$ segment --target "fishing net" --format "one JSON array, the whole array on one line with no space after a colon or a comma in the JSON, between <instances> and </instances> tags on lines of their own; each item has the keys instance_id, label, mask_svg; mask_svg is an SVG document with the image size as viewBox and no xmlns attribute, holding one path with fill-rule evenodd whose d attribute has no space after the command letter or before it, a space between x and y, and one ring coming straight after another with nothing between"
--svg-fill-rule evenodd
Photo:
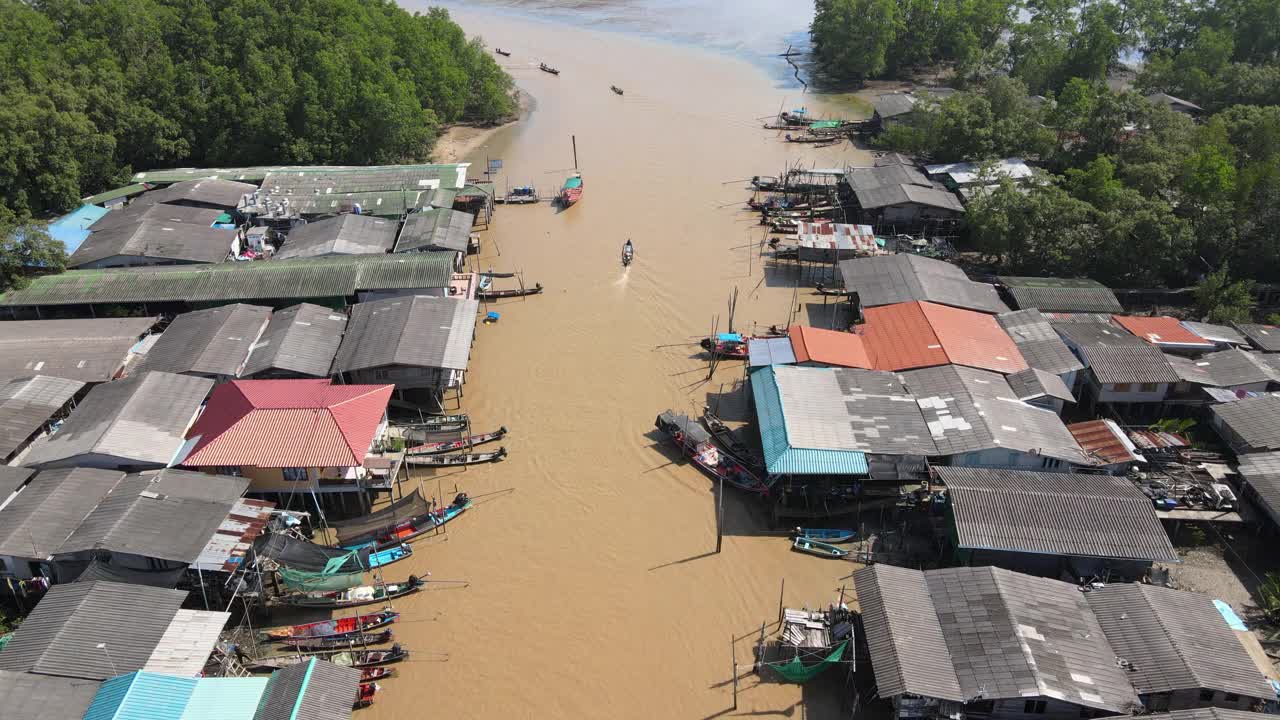
<instances>
[{"instance_id":1,"label":"fishing net","mask_svg":"<svg viewBox=\"0 0 1280 720\"><path fill-rule=\"evenodd\" d=\"M832 653L815 665L805 665L798 656L785 663L769 663L766 665L788 682L800 684L807 682L823 672L830 666L839 662L848 642L847 640L840 643Z\"/></svg>"},{"instance_id":2,"label":"fishing net","mask_svg":"<svg viewBox=\"0 0 1280 720\"><path fill-rule=\"evenodd\" d=\"M363 581L363 572L329 574L282 568L278 571L280 577L284 584L295 591L304 592L342 590L361 585Z\"/></svg>"}]
</instances>

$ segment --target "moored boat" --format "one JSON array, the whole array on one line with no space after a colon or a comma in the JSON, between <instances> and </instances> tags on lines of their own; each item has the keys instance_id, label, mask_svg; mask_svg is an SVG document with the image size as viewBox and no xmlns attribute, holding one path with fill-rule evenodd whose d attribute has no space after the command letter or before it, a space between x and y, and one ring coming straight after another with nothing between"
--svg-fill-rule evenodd
<instances>
[{"instance_id":1,"label":"moored boat","mask_svg":"<svg viewBox=\"0 0 1280 720\"><path fill-rule=\"evenodd\" d=\"M703 338L699 344L706 351L714 356L740 359L748 357L748 338L736 333L721 333L713 338Z\"/></svg>"},{"instance_id":2,"label":"moored boat","mask_svg":"<svg viewBox=\"0 0 1280 720\"><path fill-rule=\"evenodd\" d=\"M843 558L849 555L849 551L839 548L827 543L802 537L796 537L793 542L792 548L795 551L826 558Z\"/></svg>"},{"instance_id":3,"label":"moored boat","mask_svg":"<svg viewBox=\"0 0 1280 720\"><path fill-rule=\"evenodd\" d=\"M668 410L656 416L655 427L665 433L681 451L703 470L714 478L746 491L767 495L769 491L768 485L753 474L740 462L720 451L708 433L694 421L686 416Z\"/></svg>"},{"instance_id":4,"label":"moored boat","mask_svg":"<svg viewBox=\"0 0 1280 720\"><path fill-rule=\"evenodd\" d=\"M497 54L506 57L510 57L511 53L500 48L495 48L494 51Z\"/></svg>"},{"instance_id":5,"label":"moored boat","mask_svg":"<svg viewBox=\"0 0 1280 720\"><path fill-rule=\"evenodd\" d=\"M611 90L616 94L620 96L624 94L623 90L615 85L611 85Z\"/></svg>"},{"instance_id":6,"label":"moored boat","mask_svg":"<svg viewBox=\"0 0 1280 720\"><path fill-rule=\"evenodd\" d=\"M405 455L427 455L448 452L500 440L508 433L504 425L496 431L481 434L473 435L455 440L422 444L405 450Z\"/></svg>"},{"instance_id":7,"label":"moored boat","mask_svg":"<svg viewBox=\"0 0 1280 720\"><path fill-rule=\"evenodd\" d=\"M338 637L320 638L293 638L282 641L283 645L292 649L311 651L328 651L360 648L370 645L384 644L392 640L393 634L390 629L379 632Z\"/></svg>"},{"instance_id":8,"label":"moored boat","mask_svg":"<svg viewBox=\"0 0 1280 720\"><path fill-rule=\"evenodd\" d=\"M346 650L335 652L305 653L248 660L244 667L251 672L260 673L270 672L318 657L334 664L358 669L375 668L403 661L409 657L409 651L398 644L394 644L389 650Z\"/></svg>"},{"instance_id":9,"label":"moored boat","mask_svg":"<svg viewBox=\"0 0 1280 720\"><path fill-rule=\"evenodd\" d=\"M443 526L460 515L472 506L473 502L465 493L458 493L450 505L409 519L361 538L355 539L356 544L347 547L356 547L371 543L377 546L395 543L403 544L422 534Z\"/></svg>"},{"instance_id":10,"label":"moored boat","mask_svg":"<svg viewBox=\"0 0 1280 720\"><path fill-rule=\"evenodd\" d=\"M559 197L561 205L566 208L570 207L581 199L584 188L583 180L580 172L575 172L567 178L562 186L561 192Z\"/></svg>"},{"instance_id":11,"label":"moored boat","mask_svg":"<svg viewBox=\"0 0 1280 720\"><path fill-rule=\"evenodd\" d=\"M825 529L796 527L793 533L795 537L832 544L840 544L852 542L857 535L856 531L849 529Z\"/></svg>"},{"instance_id":12,"label":"moored boat","mask_svg":"<svg viewBox=\"0 0 1280 720\"><path fill-rule=\"evenodd\" d=\"M359 682L362 684L373 682L377 680L389 677L395 673L394 668L384 667L370 667L362 670Z\"/></svg>"},{"instance_id":13,"label":"moored boat","mask_svg":"<svg viewBox=\"0 0 1280 720\"><path fill-rule=\"evenodd\" d=\"M360 709L370 706L374 701L376 693L380 690L380 686L376 683L361 683L359 687L359 695L353 705L353 709Z\"/></svg>"},{"instance_id":14,"label":"moored boat","mask_svg":"<svg viewBox=\"0 0 1280 720\"><path fill-rule=\"evenodd\" d=\"M278 603L299 607L326 608L337 608L354 607L383 602L419 591L427 582L414 575L410 575L406 582L387 583L380 585L363 585L339 591L293 593L276 598Z\"/></svg>"},{"instance_id":15,"label":"moored boat","mask_svg":"<svg viewBox=\"0 0 1280 720\"><path fill-rule=\"evenodd\" d=\"M362 615L357 615L278 628L261 633L261 639L265 641L280 641L303 638L324 638L339 637L358 634L391 624L397 620L400 614L391 610L384 610L379 612Z\"/></svg>"},{"instance_id":16,"label":"moored boat","mask_svg":"<svg viewBox=\"0 0 1280 720\"><path fill-rule=\"evenodd\" d=\"M476 464L498 461L506 457L507 452L504 447L500 447L497 451L485 453L470 453L435 455L407 456L403 460L408 465L431 466L456 466Z\"/></svg>"},{"instance_id":17,"label":"moored boat","mask_svg":"<svg viewBox=\"0 0 1280 720\"><path fill-rule=\"evenodd\" d=\"M396 545L379 547L369 554L369 569L384 567L398 561L410 557L413 553L413 548L405 544L400 544Z\"/></svg>"},{"instance_id":18,"label":"moored boat","mask_svg":"<svg viewBox=\"0 0 1280 720\"><path fill-rule=\"evenodd\" d=\"M536 295L542 293L543 287L540 283L536 283L533 287L504 290L482 289L477 291L476 295L477 299L484 300L488 300Z\"/></svg>"},{"instance_id":19,"label":"moored boat","mask_svg":"<svg viewBox=\"0 0 1280 720\"><path fill-rule=\"evenodd\" d=\"M560 71L550 66L545 63L540 63L540 69L545 72L555 75L559 75Z\"/></svg>"}]
</instances>

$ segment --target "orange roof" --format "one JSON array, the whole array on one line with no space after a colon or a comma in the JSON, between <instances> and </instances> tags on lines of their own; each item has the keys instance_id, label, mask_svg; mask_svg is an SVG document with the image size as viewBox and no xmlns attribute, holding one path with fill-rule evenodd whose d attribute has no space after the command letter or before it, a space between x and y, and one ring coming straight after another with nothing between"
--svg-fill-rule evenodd
<instances>
[{"instance_id":1,"label":"orange roof","mask_svg":"<svg viewBox=\"0 0 1280 720\"><path fill-rule=\"evenodd\" d=\"M1104 420L1093 420L1067 425L1068 429L1085 452L1097 458L1104 464L1110 464L1143 461L1142 457L1137 455L1129 449L1129 443L1119 434L1123 432L1112 423Z\"/></svg>"},{"instance_id":2,"label":"orange roof","mask_svg":"<svg viewBox=\"0 0 1280 720\"><path fill-rule=\"evenodd\" d=\"M788 331L793 351L797 363L813 362L831 366L872 369L872 362L864 346L863 337L852 333L827 330L805 326L791 326Z\"/></svg>"},{"instance_id":3,"label":"orange roof","mask_svg":"<svg viewBox=\"0 0 1280 720\"><path fill-rule=\"evenodd\" d=\"M1154 345L1198 346L1212 349L1215 344L1195 334L1183 327L1178 319L1166 316L1150 317L1113 315L1112 319L1134 335Z\"/></svg>"},{"instance_id":4,"label":"orange roof","mask_svg":"<svg viewBox=\"0 0 1280 720\"><path fill-rule=\"evenodd\" d=\"M992 316L983 313L920 301L915 301L864 309L865 322L859 329L875 369L891 371L955 364L1010 374L1025 369L1029 366L1013 341Z\"/></svg>"}]
</instances>

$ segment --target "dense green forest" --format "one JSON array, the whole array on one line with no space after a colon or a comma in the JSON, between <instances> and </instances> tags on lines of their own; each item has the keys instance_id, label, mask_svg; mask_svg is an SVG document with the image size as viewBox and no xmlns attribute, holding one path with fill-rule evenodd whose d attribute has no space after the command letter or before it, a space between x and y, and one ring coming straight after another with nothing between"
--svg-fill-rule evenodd
<instances>
[{"instance_id":1,"label":"dense green forest","mask_svg":"<svg viewBox=\"0 0 1280 720\"><path fill-rule=\"evenodd\" d=\"M947 0L919 5L913 0L820 0L814 27L815 51L830 73L842 72L822 56L821 36L841 6L878 6L895 19L895 32L884 44L883 65L843 75L846 79L904 76L927 67L954 70L951 80L965 89L941 101L921 104L907 123L890 127L874 144L940 162L1022 156L1046 170L1042 181L1027 187L1003 186L968 203L967 224L972 245L1009 273L1091 277L1118 287L1182 286L1204 278L1223 286L1220 295L1240 297L1234 278L1280 282L1280 115L1280 3L1275 0L1226 0L1213 4L1163 0L1102 1L1044 0L1029 2L1022 13L1005 1ZM977 36L999 38L990 44L958 44L909 21L919 6L934 20L922 27L944 29L956 18L973 12L989 20ZM1114 91L1106 83L1128 52L1144 57L1128 91ZM1205 111L1196 120L1147 100L1146 95L1161 91L1200 105ZM1205 302L1205 313L1227 318L1232 312ZM870 32L854 23L846 32Z\"/></svg>"},{"instance_id":2,"label":"dense green forest","mask_svg":"<svg viewBox=\"0 0 1280 720\"><path fill-rule=\"evenodd\" d=\"M442 124L462 121L495 122L515 112L511 80L477 40L469 40L443 9L412 15L387 0L0 0L0 207L0 227L72 208L82 196L125 183L133 171L163 166L305 163L367 164L425 160Z\"/></svg>"}]
</instances>

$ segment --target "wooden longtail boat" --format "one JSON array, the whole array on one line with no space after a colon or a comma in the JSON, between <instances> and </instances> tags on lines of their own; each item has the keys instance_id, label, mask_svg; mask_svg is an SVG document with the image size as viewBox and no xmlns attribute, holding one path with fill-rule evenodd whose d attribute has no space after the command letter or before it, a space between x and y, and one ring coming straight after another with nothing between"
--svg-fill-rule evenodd
<instances>
[{"instance_id":1,"label":"wooden longtail boat","mask_svg":"<svg viewBox=\"0 0 1280 720\"><path fill-rule=\"evenodd\" d=\"M353 705L353 710L367 707L373 704L375 696L380 687L377 683L362 683L359 687L359 694L357 699Z\"/></svg>"},{"instance_id":2,"label":"wooden longtail boat","mask_svg":"<svg viewBox=\"0 0 1280 720\"><path fill-rule=\"evenodd\" d=\"M403 661L409 657L409 651L395 643L389 650L345 650L337 652L329 652L307 653L263 658L247 661L244 666L251 672L267 673L317 657L338 665L360 669L379 667Z\"/></svg>"},{"instance_id":3,"label":"wooden longtail boat","mask_svg":"<svg viewBox=\"0 0 1280 720\"><path fill-rule=\"evenodd\" d=\"M508 430L503 426L496 431L470 436L456 440L430 443L416 446L405 450L405 455L430 455L458 450L499 440L507 434Z\"/></svg>"},{"instance_id":4,"label":"wooden longtail boat","mask_svg":"<svg viewBox=\"0 0 1280 720\"><path fill-rule=\"evenodd\" d=\"M377 531L361 544L375 544L379 546L392 543L403 544L422 534L443 526L460 515L472 506L473 502L465 493L458 493L450 505L406 520L386 529ZM351 549L362 546L359 544L346 546Z\"/></svg>"},{"instance_id":5,"label":"wooden longtail boat","mask_svg":"<svg viewBox=\"0 0 1280 720\"><path fill-rule=\"evenodd\" d=\"M562 207L567 208L571 206L580 200L583 194L584 186L583 180L580 172L575 172L567 178L562 187L561 192L559 197Z\"/></svg>"},{"instance_id":6,"label":"wooden longtail boat","mask_svg":"<svg viewBox=\"0 0 1280 720\"><path fill-rule=\"evenodd\" d=\"M633 260L634 256L634 247L631 240L629 238L623 246L622 255L622 263L624 267L629 266Z\"/></svg>"},{"instance_id":7,"label":"wooden longtail boat","mask_svg":"<svg viewBox=\"0 0 1280 720\"><path fill-rule=\"evenodd\" d=\"M505 298L527 296L541 294L543 290L543 286L537 282L533 288L521 288L506 290L502 290L482 289L477 291L476 295L477 299L484 300L491 300Z\"/></svg>"},{"instance_id":8,"label":"wooden longtail boat","mask_svg":"<svg viewBox=\"0 0 1280 720\"><path fill-rule=\"evenodd\" d=\"M351 616L296 625L274 629L261 633L260 638L265 641L280 641L305 638L327 638L357 635L395 622L401 613L390 610L384 610L376 613Z\"/></svg>"},{"instance_id":9,"label":"wooden longtail boat","mask_svg":"<svg viewBox=\"0 0 1280 720\"><path fill-rule=\"evenodd\" d=\"M832 544L840 544L852 542L857 535L856 531L849 529L822 529L797 527L794 532L795 537Z\"/></svg>"},{"instance_id":10,"label":"wooden longtail boat","mask_svg":"<svg viewBox=\"0 0 1280 720\"><path fill-rule=\"evenodd\" d=\"M616 94L620 96L624 94L623 90L615 85L611 85L611 90Z\"/></svg>"},{"instance_id":11,"label":"wooden longtail boat","mask_svg":"<svg viewBox=\"0 0 1280 720\"><path fill-rule=\"evenodd\" d=\"M405 456L404 461L408 465L429 466L460 466L498 461L506 457L507 452L504 447L500 447L497 451L484 453L473 453L433 455Z\"/></svg>"},{"instance_id":12,"label":"wooden longtail boat","mask_svg":"<svg viewBox=\"0 0 1280 720\"><path fill-rule=\"evenodd\" d=\"M426 584L424 580L411 574L407 581L373 586L360 586L339 591L303 593L295 593L278 597L278 603L300 607L325 608L337 608L354 607L383 602L418 591Z\"/></svg>"},{"instance_id":13,"label":"wooden longtail boat","mask_svg":"<svg viewBox=\"0 0 1280 720\"><path fill-rule=\"evenodd\" d=\"M768 485L755 476L739 461L721 452L707 432L694 421L686 416L667 410L656 417L655 426L669 437L681 451L705 472L714 478L732 486L746 491L767 495L769 491Z\"/></svg>"},{"instance_id":14,"label":"wooden longtail boat","mask_svg":"<svg viewBox=\"0 0 1280 720\"><path fill-rule=\"evenodd\" d=\"M550 66L545 63L540 63L539 69L543 71L555 75L559 75L560 71Z\"/></svg>"},{"instance_id":15,"label":"wooden longtail boat","mask_svg":"<svg viewBox=\"0 0 1280 720\"><path fill-rule=\"evenodd\" d=\"M510 57L511 53L500 48L495 48L494 51L495 53L505 57Z\"/></svg>"},{"instance_id":16,"label":"wooden longtail boat","mask_svg":"<svg viewBox=\"0 0 1280 720\"><path fill-rule=\"evenodd\" d=\"M372 667L361 670L360 684L370 683L380 679L389 677L395 673L394 668L382 667Z\"/></svg>"},{"instance_id":17,"label":"wooden longtail boat","mask_svg":"<svg viewBox=\"0 0 1280 720\"><path fill-rule=\"evenodd\" d=\"M801 537L795 537L792 547L794 551L800 552L826 558L843 558L849 555L849 551L834 546L830 544Z\"/></svg>"},{"instance_id":18,"label":"wooden longtail boat","mask_svg":"<svg viewBox=\"0 0 1280 720\"><path fill-rule=\"evenodd\" d=\"M330 651L360 648L370 645L378 645L392 641L393 635L391 630L384 631L368 634L360 634L341 637L319 638L296 638L282 641L285 647L294 649L310 651Z\"/></svg>"}]
</instances>

